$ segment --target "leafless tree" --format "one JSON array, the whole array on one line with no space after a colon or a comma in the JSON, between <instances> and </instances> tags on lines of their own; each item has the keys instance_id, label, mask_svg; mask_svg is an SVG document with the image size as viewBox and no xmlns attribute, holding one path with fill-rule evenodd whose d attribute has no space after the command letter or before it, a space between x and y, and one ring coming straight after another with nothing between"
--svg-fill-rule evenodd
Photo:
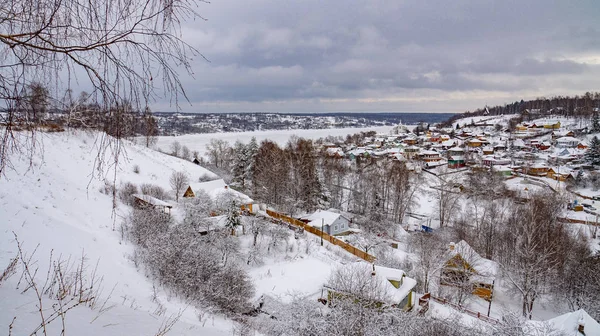
<instances>
[{"instance_id":1,"label":"leafless tree","mask_svg":"<svg viewBox=\"0 0 600 336\"><path fill-rule=\"evenodd\" d=\"M199 18L194 8L194 2L153 0L103 0L99 2L90 2L79 0L10 0L2 5L2 31L0 35L0 58L3 65L0 69L0 99L6 112L0 116L2 131L0 135L0 176L10 165L10 156L15 153L33 155L35 148L27 145L35 141L35 125L18 117L24 108L23 100L28 89L38 84L47 88L49 93L70 89L77 81L77 85L89 83L92 88L91 96L110 116L112 108L128 100L138 111L160 96L159 88L177 105L180 97L185 96L176 65L191 73L190 58L198 53L180 38L180 22L185 18ZM16 134L24 125L31 131L26 134ZM35 96L40 97L41 90L35 90ZM114 140L102 139L103 144Z\"/></svg>"},{"instance_id":2,"label":"leafless tree","mask_svg":"<svg viewBox=\"0 0 600 336\"><path fill-rule=\"evenodd\" d=\"M209 143L206 146L206 154L209 158L212 163L217 167L223 167L229 147L230 147L227 141L219 139L211 139Z\"/></svg>"},{"instance_id":3,"label":"leafless tree","mask_svg":"<svg viewBox=\"0 0 600 336\"><path fill-rule=\"evenodd\" d=\"M454 188L452 184L441 179L433 186L434 194L437 200L436 209L437 210L440 223L440 227L444 227L450 224L456 213L459 204L460 194L459 196L460 191L458 188Z\"/></svg>"},{"instance_id":4,"label":"leafless tree","mask_svg":"<svg viewBox=\"0 0 600 336\"><path fill-rule=\"evenodd\" d=\"M171 143L171 155L178 157L179 157L181 148L181 144L177 141L175 141Z\"/></svg>"},{"instance_id":5,"label":"leafless tree","mask_svg":"<svg viewBox=\"0 0 600 336\"><path fill-rule=\"evenodd\" d=\"M176 171L172 173L172 174L169 181L172 189L175 194L175 198L178 203L179 197L183 195L184 189L188 187L189 183L189 179L188 175L184 172L180 171Z\"/></svg>"},{"instance_id":6,"label":"leafless tree","mask_svg":"<svg viewBox=\"0 0 600 336\"><path fill-rule=\"evenodd\" d=\"M432 291L431 284L436 283L439 278L441 270L445 262L444 257L447 253L448 247L436 234L423 233L412 236L410 243L410 245L415 251L417 257L416 261L415 274L419 286L424 293Z\"/></svg>"},{"instance_id":7,"label":"leafless tree","mask_svg":"<svg viewBox=\"0 0 600 336\"><path fill-rule=\"evenodd\" d=\"M563 210L562 201L550 192L532 195L526 204L518 207L514 210L501 239L501 246L502 250L499 254L500 264L508 280L522 299L522 315L531 319L534 303L543 295L547 294L552 288L553 281L558 275L567 255L568 244L571 240L570 234L562 223L558 222L557 218Z\"/></svg>"}]
</instances>

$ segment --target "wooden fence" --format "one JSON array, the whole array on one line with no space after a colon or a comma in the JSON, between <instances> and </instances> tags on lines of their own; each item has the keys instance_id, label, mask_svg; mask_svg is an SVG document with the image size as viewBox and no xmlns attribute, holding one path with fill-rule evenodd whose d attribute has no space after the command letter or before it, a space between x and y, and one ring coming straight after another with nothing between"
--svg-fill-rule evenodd
<instances>
[{"instance_id":1,"label":"wooden fence","mask_svg":"<svg viewBox=\"0 0 600 336\"><path fill-rule=\"evenodd\" d=\"M419 305L422 311L426 312L429 308L429 301L432 300L438 303L449 306L455 309L460 312L464 313L471 316L483 321L490 323L500 324L500 321L494 318L489 317L486 315L476 311L467 308L458 304L450 302L445 299L435 297L426 292L419 300Z\"/></svg>"},{"instance_id":2,"label":"wooden fence","mask_svg":"<svg viewBox=\"0 0 600 336\"><path fill-rule=\"evenodd\" d=\"M341 247L348 252L368 262L374 262L375 257L339 239L324 232L301 221L296 219L277 212L270 210L266 210L267 214L272 217L304 229L304 230L309 232L320 237L324 240Z\"/></svg>"}]
</instances>

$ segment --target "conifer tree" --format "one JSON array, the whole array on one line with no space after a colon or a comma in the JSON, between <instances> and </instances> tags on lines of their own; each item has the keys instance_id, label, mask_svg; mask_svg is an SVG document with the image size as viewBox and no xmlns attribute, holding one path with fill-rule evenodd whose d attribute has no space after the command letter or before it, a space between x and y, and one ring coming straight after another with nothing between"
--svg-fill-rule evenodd
<instances>
[{"instance_id":1,"label":"conifer tree","mask_svg":"<svg viewBox=\"0 0 600 336\"><path fill-rule=\"evenodd\" d=\"M596 166L600 166L600 140L595 136L591 139L590 145L585 154L585 160L590 164Z\"/></svg>"},{"instance_id":2,"label":"conifer tree","mask_svg":"<svg viewBox=\"0 0 600 336\"><path fill-rule=\"evenodd\" d=\"M235 200L232 200L229 208L227 213L227 217L225 227L231 230L231 235L235 235L235 231L237 227L241 225L240 211L240 207L239 206Z\"/></svg>"},{"instance_id":3,"label":"conifer tree","mask_svg":"<svg viewBox=\"0 0 600 336\"><path fill-rule=\"evenodd\" d=\"M598 112L595 112L592 116L592 124L591 128L593 132L600 132L600 116Z\"/></svg>"}]
</instances>

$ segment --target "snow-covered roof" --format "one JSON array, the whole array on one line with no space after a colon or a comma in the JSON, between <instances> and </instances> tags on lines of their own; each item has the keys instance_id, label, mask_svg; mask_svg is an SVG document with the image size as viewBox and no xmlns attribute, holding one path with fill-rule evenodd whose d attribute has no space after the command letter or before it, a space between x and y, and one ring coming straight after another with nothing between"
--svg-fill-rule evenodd
<instances>
[{"instance_id":1,"label":"snow-covered roof","mask_svg":"<svg viewBox=\"0 0 600 336\"><path fill-rule=\"evenodd\" d=\"M440 154L436 151L430 150L423 150L418 154L423 155L438 155Z\"/></svg>"},{"instance_id":2,"label":"snow-covered roof","mask_svg":"<svg viewBox=\"0 0 600 336\"><path fill-rule=\"evenodd\" d=\"M564 136L566 137L561 137L555 140L559 143L579 143L580 141L579 139L572 137Z\"/></svg>"},{"instance_id":3,"label":"snow-covered roof","mask_svg":"<svg viewBox=\"0 0 600 336\"><path fill-rule=\"evenodd\" d=\"M310 215L301 217L301 219L308 220L308 224L314 227L320 228L322 224L325 225L330 225L334 222L340 217L345 217L338 213L330 211L324 210L318 210Z\"/></svg>"},{"instance_id":4,"label":"snow-covered roof","mask_svg":"<svg viewBox=\"0 0 600 336\"><path fill-rule=\"evenodd\" d=\"M498 269L497 263L488 259L481 257L466 241L462 240L458 243L454 244L454 249L449 250L449 254L450 258L456 256L457 254L461 256L479 275L487 277L495 277Z\"/></svg>"},{"instance_id":5,"label":"snow-covered roof","mask_svg":"<svg viewBox=\"0 0 600 336\"><path fill-rule=\"evenodd\" d=\"M558 329L562 331L566 332L567 335L600 335L600 323L593 319L585 310L581 309L574 312L567 313L551 319L547 321ZM584 325L584 334L578 332L579 324L582 322Z\"/></svg>"},{"instance_id":6,"label":"snow-covered roof","mask_svg":"<svg viewBox=\"0 0 600 336\"><path fill-rule=\"evenodd\" d=\"M386 298L386 303L393 304L397 304L406 298L416 285L416 280L408 277L404 271L399 269L384 267L370 264L363 261L351 263L341 266L341 267L368 273L369 276L375 276L382 283L385 293ZM401 283L397 289L390 281L398 282ZM336 291L334 287L327 285L329 287ZM373 266L374 268L374 275L373 274Z\"/></svg>"},{"instance_id":7,"label":"snow-covered roof","mask_svg":"<svg viewBox=\"0 0 600 336\"><path fill-rule=\"evenodd\" d=\"M207 193L213 200L225 193L228 193L237 198L241 201L245 203L250 203L254 201L248 196L238 191L232 189L225 183L223 179L216 180L205 182L191 183L189 186L195 194L199 191L203 191Z\"/></svg>"},{"instance_id":8,"label":"snow-covered roof","mask_svg":"<svg viewBox=\"0 0 600 336\"><path fill-rule=\"evenodd\" d=\"M133 194L132 196L145 202L154 206L162 206L171 208L173 206L172 205L168 203L156 198L149 195L139 194Z\"/></svg>"}]
</instances>

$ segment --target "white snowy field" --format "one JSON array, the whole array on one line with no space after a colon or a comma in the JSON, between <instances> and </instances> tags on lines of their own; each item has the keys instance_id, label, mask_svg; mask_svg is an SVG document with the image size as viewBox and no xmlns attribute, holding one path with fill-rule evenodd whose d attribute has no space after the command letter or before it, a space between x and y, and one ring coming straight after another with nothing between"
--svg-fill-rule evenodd
<instances>
[{"instance_id":1,"label":"white snowy field","mask_svg":"<svg viewBox=\"0 0 600 336\"><path fill-rule=\"evenodd\" d=\"M15 233L28 255L37 249L33 259L39 270L37 280L41 283L45 282L51 252L56 258L69 259L76 264L85 256L88 274L92 272L97 262L97 276L103 278L101 297L112 308L105 311L80 306L67 313L67 333L91 335L155 335L168 317L182 313L180 320L173 328L171 335L230 335L234 326L234 322L189 306L153 283L133 261L134 247L122 237L118 227L131 209L118 201L113 213L111 196L100 191L105 188L105 180L113 181L116 167L108 161L103 172L99 174L95 168L99 133L38 133L40 152L34 154L31 169L27 157L12 156L13 166L0 181L0 275L17 252ZM292 234L283 248L272 255L266 255L260 265L248 266L248 273L255 285L255 299L268 295L284 302L300 297L313 299L327 281L332 271L341 264L355 259L340 248L327 243L321 248L316 237L308 233L296 240ZM169 177L173 171L186 171L192 180L211 172L190 162L124 141L124 154L117 165L116 186L127 182L156 184L169 191ZM0 285L0 330L7 330L14 317L13 335L29 335L39 321L36 305L38 300L32 291L21 293L23 286L17 289L20 272ZM249 249L251 235L241 236L242 249ZM60 320L51 327L51 334L61 333ZM174 214L182 211L174 200L166 200L174 205ZM56 302L46 298L45 306L49 307ZM109 149L104 156L107 161L111 159ZM134 166L139 166L139 173L134 172Z\"/></svg>"},{"instance_id":2,"label":"white snowy field","mask_svg":"<svg viewBox=\"0 0 600 336\"><path fill-rule=\"evenodd\" d=\"M157 299L166 309L160 316L154 315L159 305L152 299L153 289L152 283L136 269L129 257L134 247L122 240L118 228L128 208L120 204L113 214L111 196L99 192L104 186L104 179L113 179L114 169L106 169L99 178L94 178L94 159L99 150L95 146L98 134L66 133L38 133L39 147L44 149L34 155L31 169L27 158L12 156L13 166L0 181L0 274L17 252L13 231L18 237L26 253L30 254L38 247L34 258L40 270L37 275L38 281L45 281L50 254L77 262L85 255L90 273L98 262L97 274L103 278L102 298L110 296L107 303L116 307L103 313L102 317L91 323L98 312L80 306L68 314L73 326L66 333L93 335L154 335L165 318L184 309L181 322L189 326L177 330L176 334L226 335L231 333L231 322L216 318L202 326L196 311L159 290ZM169 190L169 176L173 170L184 170L193 176L211 173L197 165L138 146L125 143L126 158L121 158L118 168L117 185L125 181L158 184ZM6 332L11 321L16 316L12 335L31 334L32 325L36 320L36 303L29 292L22 294L17 288L18 274L1 285L0 298L0 329ZM132 171L135 164L141 168L139 174Z\"/></svg>"},{"instance_id":3,"label":"white snowy field","mask_svg":"<svg viewBox=\"0 0 600 336\"><path fill-rule=\"evenodd\" d=\"M200 154L204 154L207 144L213 139L225 140L232 145L238 140L248 143L253 136L259 143L264 140L270 140L275 142L282 146L294 135L308 139L316 139L329 136L340 136L344 137L348 135L355 134L360 132L373 131L386 134L390 132L393 126L379 126L381 127L363 128L343 128L327 129L305 130L277 130L246 132L220 133L192 134L177 136L160 136L156 146L166 152L170 152L170 147L173 142L178 141L182 146L186 146L192 151L197 150Z\"/></svg>"}]
</instances>

